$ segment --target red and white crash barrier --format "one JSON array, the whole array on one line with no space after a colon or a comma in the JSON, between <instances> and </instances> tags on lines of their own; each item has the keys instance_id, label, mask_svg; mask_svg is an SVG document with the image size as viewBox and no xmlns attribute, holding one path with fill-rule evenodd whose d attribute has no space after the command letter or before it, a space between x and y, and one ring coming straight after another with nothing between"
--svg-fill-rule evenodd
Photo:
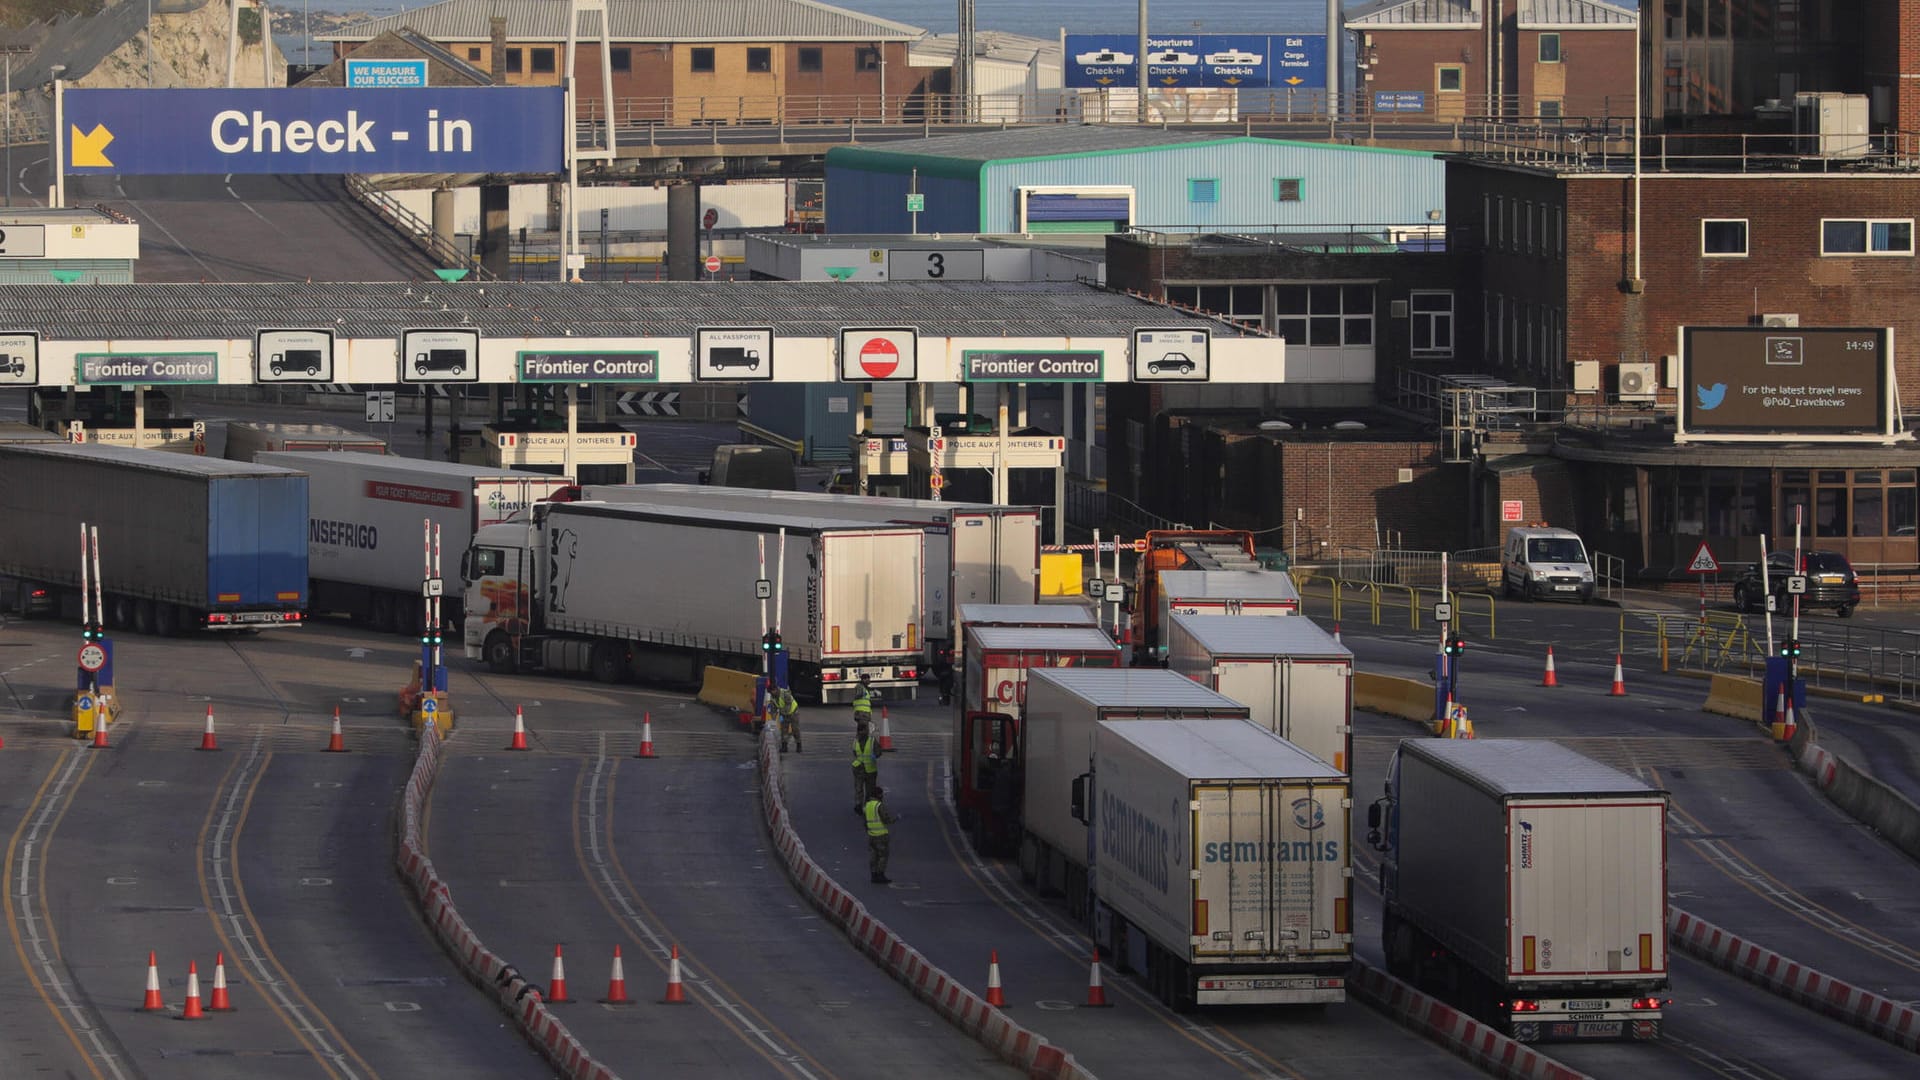
<instances>
[{"instance_id":1,"label":"red and white crash barrier","mask_svg":"<svg viewBox=\"0 0 1920 1080\"><path fill-rule=\"evenodd\" d=\"M1920 1010L1842 982L1772 951L1753 944L1677 908L1668 907L1668 931L1671 942L1684 951L1792 1001L1852 1025L1909 1051L1920 1051Z\"/></svg>"},{"instance_id":2,"label":"red and white crash barrier","mask_svg":"<svg viewBox=\"0 0 1920 1080\"><path fill-rule=\"evenodd\" d=\"M1587 1076L1502 1034L1363 961L1356 961L1347 981L1349 990L1381 1007L1407 1027L1428 1037L1497 1077L1509 1080L1591 1080Z\"/></svg>"}]
</instances>

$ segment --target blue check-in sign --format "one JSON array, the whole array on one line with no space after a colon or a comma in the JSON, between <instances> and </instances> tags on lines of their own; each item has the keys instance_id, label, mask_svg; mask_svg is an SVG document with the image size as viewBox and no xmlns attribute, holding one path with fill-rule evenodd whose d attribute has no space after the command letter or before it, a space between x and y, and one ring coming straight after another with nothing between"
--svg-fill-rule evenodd
<instances>
[{"instance_id":1,"label":"blue check-in sign","mask_svg":"<svg viewBox=\"0 0 1920 1080\"><path fill-rule=\"evenodd\" d=\"M428 86L428 60L421 58L362 59L349 58L345 62L346 87L351 88L422 88Z\"/></svg>"}]
</instances>

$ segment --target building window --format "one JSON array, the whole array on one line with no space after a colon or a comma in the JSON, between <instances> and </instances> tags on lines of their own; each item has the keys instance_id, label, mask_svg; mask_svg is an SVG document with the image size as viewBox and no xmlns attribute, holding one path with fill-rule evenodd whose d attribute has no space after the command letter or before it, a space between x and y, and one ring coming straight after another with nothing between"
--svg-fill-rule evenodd
<instances>
[{"instance_id":1,"label":"building window","mask_svg":"<svg viewBox=\"0 0 1920 1080\"><path fill-rule=\"evenodd\" d=\"M556 69L556 50L552 48L536 48L530 50L531 71L536 74L553 74Z\"/></svg>"},{"instance_id":2,"label":"building window","mask_svg":"<svg viewBox=\"0 0 1920 1080\"><path fill-rule=\"evenodd\" d=\"M1516 204L1516 241L1527 254L1534 253L1533 218L1532 205L1529 201Z\"/></svg>"},{"instance_id":3,"label":"building window","mask_svg":"<svg viewBox=\"0 0 1920 1080\"><path fill-rule=\"evenodd\" d=\"M1563 102L1559 99L1542 99L1537 102L1538 116L1543 119L1558 119L1563 117Z\"/></svg>"},{"instance_id":4,"label":"building window","mask_svg":"<svg viewBox=\"0 0 1920 1080\"><path fill-rule=\"evenodd\" d=\"M1188 179L1187 184L1188 202L1193 203L1203 203L1210 204L1218 202L1219 188L1219 181L1215 179Z\"/></svg>"},{"instance_id":5,"label":"building window","mask_svg":"<svg viewBox=\"0 0 1920 1080\"><path fill-rule=\"evenodd\" d=\"M1483 193L1483 246L1488 249L1492 249L1494 242L1494 222L1495 218L1494 197L1489 193Z\"/></svg>"},{"instance_id":6,"label":"building window","mask_svg":"<svg viewBox=\"0 0 1920 1080\"><path fill-rule=\"evenodd\" d=\"M1249 328L1258 329L1264 325L1266 287L1261 285L1220 285L1167 286L1166 297L1169 302L1195 308L1223 316ZM1304 338L1294 338L1292 343L1301 343Z\"/></svg>"},{"instance_id":7,"label":"building window","mask_svg":"<svg viewBox=\"0 0 1920 1080\"><path fill-rule=\"evenodd\" d=\"M767 73L772 71L772 50L768 47L749 47L746 51L746 70L751 73Z\"/></svg>"},{"instance_id":8,"label":"building window","mask_svg":"<svg viewBox=\"0 0 1920 1080\"><path fill-rule=\"evenodd\" d=\"M1506 246L1507 228L1507 214L1504 196L1495 196L1494 202L1496 226L1495 231L1495 248L1504 250Z\"/></svg>"},{"instance_id":9,"label":"building window","mask_svg":"<svg viewBox=\"0 0 1920 1080\"><path fill-rule=\"evenodd\" d=\"M1744 257L1749 254L1748 223L1747 219L1703 219L1701 225L1701 254L1708 257Z\"/></svg>"},{"instance_id":10,"label":"building window","mask_svg":"<svg viewBox=\"0 0 1920 1080\"><path fill-rule=\"evenodd\" d=\"M521 73L523 69L523 61L522 50L518 48L508 48L506 52L506 59L505 70L511 74Z\"/></svg>"},{"instance_id":11,"label":"building window","mask_svg":"<svg viewBox=\"0 0 1920 1080\"><path fill-rule=\"evenodd\" d=\"M715 49L711 47L695 47L690 49L690 71L697 73L711 73L715 71Z\"/></svg>"},{"instance_id":12,"label":"building window","mask_svg":"<svg viewBox=\"0 0 1920 1080\"><path fill-rule=\"evenodd\" d=\"M823 53L821 47L800 47L798 51L798 68L799 72L818 73L823 71Z\"/></svg>"},{"instance_id":13,"label":"building window","mask_svg":"<svg viewBox=\"0 0 1920 1080\"><path fill-rule=\"evenodd\" d=\"M1273 182L1274 200L1278 202L1297 202L1302 201L1302 179L1296 178L1276 178Z\"/></svg>"},{"instance_id":14,"label":"building window","mask_svg":"<svg viewBox=\"0 0 1920 1080\"><path fill-rule=\"evenodd\" d=\"M1457 65L1445 65L1437 67L1437 91L1444 93L1458 93L1463 91L1464 81L1464 68Z\"/></svg>"},{"instance_id":15,"label":"building window","mask_svg":"<svg viewBox=\"0 0 1920 1080\"><path fill-rule=\"evenodd\" d=\"M1275 329L1291 346L1302 345L1310 347L1372 346L1374 340L1375 290L1372 285L1281 285L1274 288Z\"/></svg>"},{"instance_id":16,"label":"building window","mask_svg":"<svg viewBox=\"0 0 1920 1080\"><path fill-rule=\"evenodd\" d=\"M1565 212L1563 207L1554 207L1555 219L1554 233L1555 239L1555 255L1564 259L1565 249Z\"/></svg>"},{"instance_id":17,"label":"building window","mask_svg":"<svg viewBox=\"0 0 1920 1080\"><path fill-rule=\"evenodd\" d=\"M618 73L626 73L632 71L632 51L630 47L615 47L610 50L609 56L611 71Z\"/></svg>"},{"instance_id":18,"label":"building window","mask_svg":"<svg viewBox=\"0 0 1920 1080\"><path fill-rule=\"evenodd\" d=\"M1538 58L1540 63L1560 63L1562 59L1560 34L1556 33L1541 33L1538 39Z\"/></svg>"},{"instance_id":19,"label":"building window","mask_svg":"<svg viewBox=\"0 0 1920 1080\"><path fill-rule=\"evenodd\" d=\"M878 70L880 63L880 54L878 49L870 47L863 47L855 49L855 66L858 71L871 71Z\"/></svg>"},{"instance_id":20,"label":"building window","mask_svg":"<svg viewBox=\"0 0 1920 1080\"><path fill-rule=\"evenodd\" d=\"M1864 254L1869 255L1910 255L1914 253L1912 219L1822 219L1822 255Z\"/></svg>"},{"instance_id":21,"label":"building window","mask_svg":"<svg viewBox=\"0 0 1920 1080\"><path fill-rule=\"evenodd\" d=\"M466 57L469 62L477 62L481 60L482 49L477 46L467 47L467 53Z\"/></svg>"},{"instance_id":22,"label":"building window","mask_svg":"<svg viewBox=\"0 0 1920 1080\"><path fill-rule=\"evenodd\" d=\"M1453 353L1454 294L1450 291L1426 291L1414 290L1409 296L1411 354L1416 357L1451 357Z\"/></svg>"}]
</instances>

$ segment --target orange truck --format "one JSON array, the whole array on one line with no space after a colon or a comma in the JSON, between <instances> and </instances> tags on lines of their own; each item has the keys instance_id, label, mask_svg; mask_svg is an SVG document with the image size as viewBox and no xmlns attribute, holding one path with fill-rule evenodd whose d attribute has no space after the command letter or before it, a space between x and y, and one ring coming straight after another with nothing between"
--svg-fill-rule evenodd
<instances>
[{"instance_id":1,"label":"orange truck","mask_svg":"<svg viewBox=\"0 0 1920 1080\"><path fill-rule=\"evenodd\" d=\"M1165 630L1160 625L1161 613L1160 574L1169 571L1196 570L1259 570L1253 533L1241 530L1182 530L1148 531L1145 551L1138 556L1136 569L1137 579L1133 594L1132 628L1136 664L1157 663L1159 642Z\"/></svg>"}]
</instances>

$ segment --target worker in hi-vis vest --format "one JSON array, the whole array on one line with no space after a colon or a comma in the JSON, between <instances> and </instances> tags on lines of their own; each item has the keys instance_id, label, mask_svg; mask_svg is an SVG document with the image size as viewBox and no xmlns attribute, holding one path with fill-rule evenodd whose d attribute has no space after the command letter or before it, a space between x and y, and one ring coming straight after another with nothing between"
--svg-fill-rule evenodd
<instances>
[{"instance_id":1,"label":"worker in hi-vis vest","mask_svg":"<svg viewBox=\"0 0 1920 1080\"><path fill-rule=\"evenodd\" d=\"M898 819L885 808L883 803L884 791L876 785L869 788L868 799L861 808L865 823L869 849L870 881L877 884L891 884L886 874L890 853L890 835L888 826Z\"/></svg>"},{"instance_id":2,"label":"worker in hi-vis vest","mask_svg":"<svg viewBox=\"0 0 1920 1080\"><path fill-rule=\"evenodd\" d=\"M879 741L872 733L870 724L862 721L857 723L852 764L855 798L855 812L860 813L878 784L877 773L880 752Z\"/></svg>"}]
</instances>

